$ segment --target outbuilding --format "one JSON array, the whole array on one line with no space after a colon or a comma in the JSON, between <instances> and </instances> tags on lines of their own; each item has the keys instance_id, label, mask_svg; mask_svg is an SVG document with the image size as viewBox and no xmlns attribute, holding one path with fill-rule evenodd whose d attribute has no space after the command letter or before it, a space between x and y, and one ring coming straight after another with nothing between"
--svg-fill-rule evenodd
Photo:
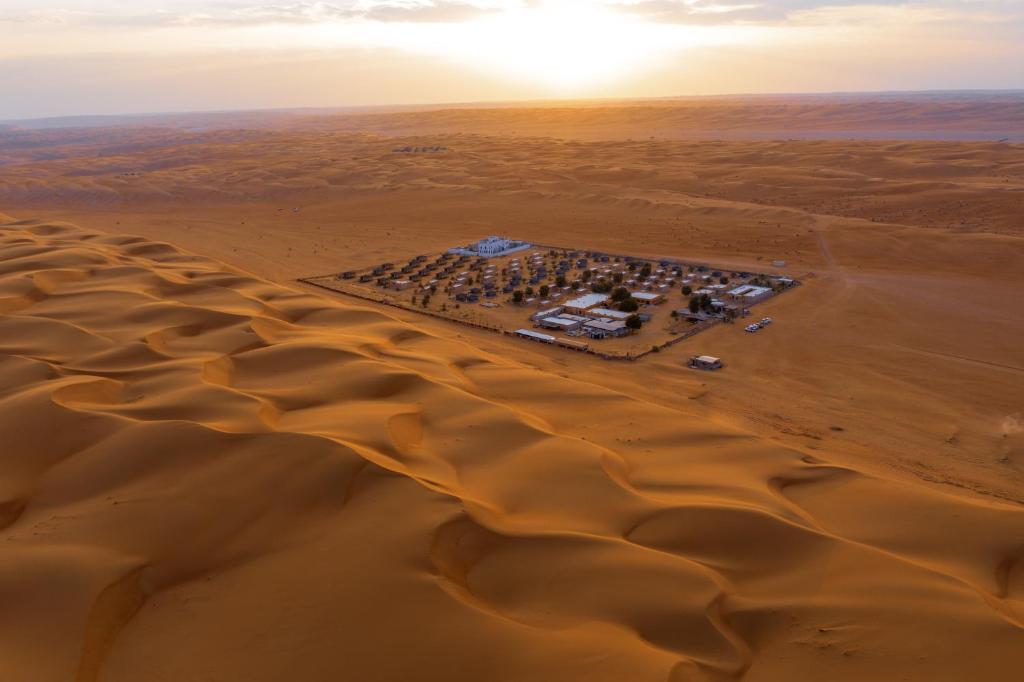
<instances>
[{"instance_id":1,"label":"outbuilding","mask_svg":"<svg viewBox=\"0 0 1024 682\"><path fill-rule=\"evenodd\" d=\"M633 299L637 300L640 304L657 304L664 301L664 294L653 292L633 292L631 295Z\"/></svg>"},{"instance_id":2,"label":"outbuilding","mask_svg":"<svg viewBox=\"0 0 1024 682\"><path fill-rule=\"evenodd\" d=\"M532 340L550 344L555 342L555 337L550 335L527 329L519 329L515 331L516 335Z\"/></svg>"},{"instance_id":3,"label":"outbuilding","mask_svg":"<svg viewBox=\"0 0 1024 682\"><path fill-rule=\"evenodd\" d=\"M689 359L688 366L695 369L710 370L717 370L722 368L723 366L721 359L713 356L703 355L698 356L694 356Z\"/></svg>"}]
</instances>

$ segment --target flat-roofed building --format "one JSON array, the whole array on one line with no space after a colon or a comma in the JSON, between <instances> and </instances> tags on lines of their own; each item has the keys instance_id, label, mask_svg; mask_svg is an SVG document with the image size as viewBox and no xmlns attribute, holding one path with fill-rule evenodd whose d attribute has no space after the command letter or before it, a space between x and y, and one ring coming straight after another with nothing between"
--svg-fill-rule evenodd
<instances>
[{"instance_id":1,"label":"flat-roofed building","mask_svg":"<svg viewBox=\"0 0 1024 682\"><path fill-rule=\"evenodd\" d=\"M556 337L527 329L519 329L514 332L517 335L528 339L545 343L555 343Z\"/></svg>"},{"instance_id":2,"label":"flat-roofed building","mask_svg":"<svg viewBox=\"0 0 1024 682\"><path fill-rule=\"evenodd\" d=\"M552 329L556 329L565 332L577 331L583 324L581 321L562 317L549 317L538 320L538 324L542 327Z\"/></svg>"},{"instance_id":3,"label":"flat-roofed building","mask_svg":"<svg viewBox=\"0 0 1024 682\"><path fill-rule=\"evenodd\" d=\"M548 317L553 317L557 316L563 312L563 307L553 307L553 308L542 310L538 312L531 316L531 319L536 321L537 320Z\"/></svg>"},{"instance_id":4,"label":"flat-roofed building","mask_svg":"<svg viewBox=\"0 0 1024 682\"><path fill-rule=\"evenodd\" d=\"M612 320L608 321L598 320L593 320L583 325L583 329L591 338L600 339L611 337L618 337L627 335L630 331L624 322L620 320Z\"/></svg>"},{"instance_id":5,"label":"flat-roofed building","mask_svg":"<svg viewBox=\"0 0 1024 682\"><path fill-rule=\"evenodd\" d=\"M591 293L566 301L564 305L565 310L571 313L579 314L587 311L604 303L609 300L609 296L605 294Z\"/></svg>"},{"instance_id":6,"label":"flat-roofed building","mask_svg":"<svg viewBox=\"0 0 1024 682\"><path fill-rule=\"evenodd\" d=\"M599 318L623 320L627 319L631 313L605 308L593 308L588 311L588 315Z\"/></svg>"},{"instance_id":7,"label":"flat-roofed building","mask_svg":"<svg viewBox=\"0 0 1024 682\"><path fill-rule=\"evenodd\" d=\"M747 284L728 291L729 295L736 299L741 299L749 302L758 300L772 294L771 288Z\"/></svg>"},{"instance_id":8,"label":"flat-roofed building","mask_svg":"<svg viewBox=\"0 0 1024 682\"><path fill-rule=\"evenodd\" d=\"M664 294L653 292L633 292L630 296L642 304L659 304L665 300Z\"/></svg>"},{"instance_id":9,"label":"flat-roofed building","mask_svg":"<svg viewBox=\"0 0 1024 682\"><path fill-rule=\"evenodd\" d=\"M696 369L711 370L716 370L722 368L723 366L721 359L713 356L703 355L691 357L688 363L689 367Z\"/></svg>"}]
</instances>

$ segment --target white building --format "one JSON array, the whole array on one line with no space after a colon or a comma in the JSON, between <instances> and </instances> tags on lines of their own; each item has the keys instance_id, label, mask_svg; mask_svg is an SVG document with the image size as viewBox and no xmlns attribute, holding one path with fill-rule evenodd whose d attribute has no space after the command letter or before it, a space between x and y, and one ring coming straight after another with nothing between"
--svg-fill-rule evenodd
<instances>
[{"instance_id":1,"label":"white building","mask_svg":"<svg viewBox=\"0 0 1024 682\"><path fill-rule=\"evenodd\" d=\"M580 313L585 312L591 308L598 306L609 300L609 296L605 294L591 293L566 301L564 305L565 310L571 313Z\"/></svg>"},{"instance_id":2,"label":"white building","mask_svg":"<svg viewBox=\"0 0 1024 682\"><path fill-rule=\"evenodd\" d=\"M577 330L582 326L582 322L574 319L562 317L548 317L537 321L540 326L551 329L557 329L565 332L569 332Z\"/></svg>"},{"instance_id":3,"label":"white building","mask_svg":"<svg viewBox=\"0 0 1024 682\"><path fill-rule=\"evenodd\" d=\"M690 358L688 364L691 368L709 370L716 370L722 368L723 366L722 360L714 356L702 355L700 356L695 356Z\"/></svg>"},{"instance_id":4,"label":"white building","mask_svg":"<svg viewBox=\"0 0 1024 682\"><path fill-rule=\"evenodd\" d=\"M664 299L664 295L660 293L644 292L632 292L631 294L632 298L643 304L654 304L661 303Z\"/></svg>"},{"instance_id":5,"label":"white building","mask_svg":"<svg viewBox=\"0 0 1024 682\"><path fill-rule=\"evenodd\" d=\"M449 249L447 253L470 256L477 256L486 258L504 255L524 250L531 247L529 243L498 236L488 236L466 247L457 247Z\"/></svg>"},{"instance_id":6,"label":"white building","mask_svg":"<svg viewBox=\"0 0 1024 682\"><path fill-rule=\"evenodd\" d=\"M476 245L476 250L479 255L484 256L493 256L510 248L512 243L509 239L496 236L490 236L478 241Z\"/></svg>"},{"instance_id":7,"label":"white building","mask_svg":"<svg viewBox=\"0 0 1024 682\"><path fill-rule=\"evenodd\" d=\"M760 299L773 293L771 288L752 285L743 285L728 292L733 298L742 299L749 301L755 301Z\"/></svg>"},{"instance_id":8,"label":"white building","mask_svg":"<svg viewBox=\"0 0 1024 682\"><path fill-rule=\"evenodd\" d=\"M552 343L557 339L553 336L527 329L519 329L515 331L516 335L544 343Z\"/></svg>"}]
</instances>

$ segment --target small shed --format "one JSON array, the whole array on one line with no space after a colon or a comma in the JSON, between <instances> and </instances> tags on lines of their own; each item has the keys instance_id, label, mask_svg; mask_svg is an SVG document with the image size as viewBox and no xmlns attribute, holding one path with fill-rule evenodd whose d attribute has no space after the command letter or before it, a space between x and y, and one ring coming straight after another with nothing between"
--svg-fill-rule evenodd
<instances>
[{"instance_id":1,"label":"small shed","mask_svg":"<svg viewBox=\"0 0 1024 682\"><path fill-rule=\"evenodd\" d=\"M721 359L713 356L703 355L694 356L689 359L688 366L695 369L708 370L717 370L722 368L723 366Z\"/></svg>"}]
</instances>

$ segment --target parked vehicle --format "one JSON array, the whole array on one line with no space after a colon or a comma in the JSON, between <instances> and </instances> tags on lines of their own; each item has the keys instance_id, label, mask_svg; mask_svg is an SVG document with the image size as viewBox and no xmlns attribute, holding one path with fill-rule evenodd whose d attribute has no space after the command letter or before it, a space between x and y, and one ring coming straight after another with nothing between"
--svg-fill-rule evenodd
<instances>
[{"instance_id":1,"label":"parked vehicle","mask_svg":"<svg viewBox=\"0 0 1024 682\"><path fill-rule=\"evenodd\" d=\"M761 320L759 324L762 326L770 325L773 321L771 317L766 317Z\"/></svg>"},{"instance_id":2,"label":"parked vehicle","mask_svg":"<svg viewBox=\"0 0 1024 682\"><path fill-rule=\"evenodd\" d=\"M752 333L757 331L761 328L760 324L756 323L754 324L748 325L745 329L746 332L748 332Z\"/></svg>"}]
</instances>

